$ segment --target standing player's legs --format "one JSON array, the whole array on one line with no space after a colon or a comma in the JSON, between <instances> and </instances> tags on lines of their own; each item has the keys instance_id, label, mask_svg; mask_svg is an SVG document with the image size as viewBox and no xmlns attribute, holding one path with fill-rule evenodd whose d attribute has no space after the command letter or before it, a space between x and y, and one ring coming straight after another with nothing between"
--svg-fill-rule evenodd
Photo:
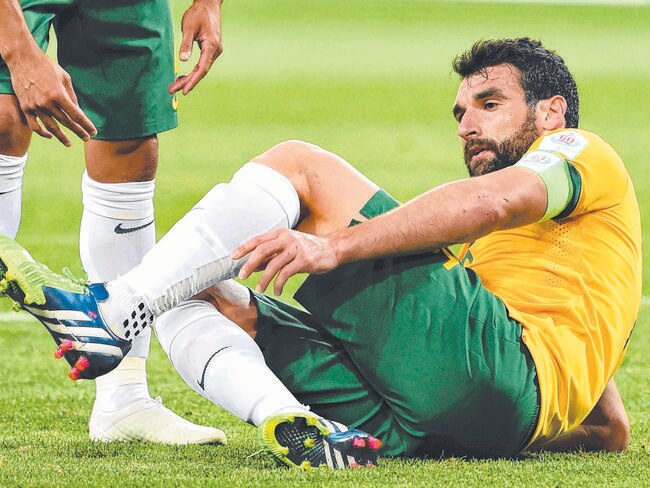
<instances>
[{"instance_id":1,"label":"standing player's legs","mask_svg":"<svg viewBox=\"0 0 650 488\"><path fill-rule=\"evenodd\" d=\"M101 282L116 278L134 266L155 243L153 200L156 170L158 162L158 143L156 133L176 127L176 115L172 97L167 92L167 86L174 79L173 60L173 39L168 0L155 0L151 2L131 2L119 10L109 1L87 2L57 16L55 25L58 41L58 61L70 73L81 106L99 130L96 139L86 144L85 153L87 170L82 182L84 207L80 235L80 249L82 262L91 280ZM134 338L131 352L116 371L97 380L97 395L90 421L90 437L96 440L141 440L175 444L223 442L224 436L220 430L195 425L179 417L149 396L144 363L149 353L150 332L146 331Z\"/></svg>"},{"instance_id":2,"label":"standing player's legs","mask_svg":"<svg viewBox=\"0 0 650 488\"><path fill-rule=\"evenodd\" d=\"M7 66L0 57L0 210L0 233L14 237L17 232L21 219L22 183L23 169L26 163L28 150L31 138L31 131L28 126L12 87L10 74ZM26 22L37 44L45 51L48 45L50 27L56 12L66 8L70 0L58 0L50 2L46 0L39 0L30 2L30 7L23 11Z\"/></svg>"},{"instance_id":3,"label":"standing player's legs","mask_svg":"<svg viewBox=\"0 0 650 488\"><path fill-rule=\"evenodd\" d=\"M23 171L27 158L27 152L31 137L31 131L27 124L21 111L16 97L11 94L0 94L0 228L0 234L15 237L19 226L21 216L22 184Z\"/></svg>"}]
</instances>

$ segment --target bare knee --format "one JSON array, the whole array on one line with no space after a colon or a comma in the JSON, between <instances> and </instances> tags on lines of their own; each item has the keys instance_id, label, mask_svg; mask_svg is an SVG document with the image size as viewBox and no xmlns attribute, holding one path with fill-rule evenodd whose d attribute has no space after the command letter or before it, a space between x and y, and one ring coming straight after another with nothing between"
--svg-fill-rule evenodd
<instances>
[{"instance_id":1,"label":"bare knee","mask_svg":"<svg viewBox=\"0 0 650 488\"><path fill-rule=\"evenodd\" d=\"M318 146L304 141L296 140L288 140L278 144L253 159L254 162L266 165L278 171L288 178L298 187L304 183L304 179L308 168L313 169L315 165L321 166L327 163L328 158L323 158L323 156L331 154Z\"/></svg>"},{"instance_id":2,"label":"bare knee","mask_svg":"<svg viewBox=\"0 0 650 488\"><path fill-rule=\"evenodd\" d=\"M89 175L93 180L107 183L114 183L144 181L152 180L155 176L158 162L158 143L157 136L153 135L148 137L130 140L108 141L92 140L85 145L86 163Z\"/></svg>"},{"instance_id":3,"label":"bare knee","mask_svg":"<svg viewBox=\"0 0 650 488\"><path fill-rule=\"evenodd\" d=\"M14 96L10 95L0 95L0 154L11 156L22 156L27 152L31 138L31 131Z\"/></svg>"}]
</instances>

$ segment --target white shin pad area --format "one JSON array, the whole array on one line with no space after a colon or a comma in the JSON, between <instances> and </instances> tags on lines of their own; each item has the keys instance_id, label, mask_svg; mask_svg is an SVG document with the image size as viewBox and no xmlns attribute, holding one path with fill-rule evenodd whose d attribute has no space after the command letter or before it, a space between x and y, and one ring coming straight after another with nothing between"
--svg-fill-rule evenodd
<instances>
[{"instance_id":1,"label":"white shin pad area","mask_svg":"<svg viewBox=\"0 0 650 488\"><path fill-rule=\"evenodd\" d=\"M210 304L200 301L188 301L159 317L156 322L156 330L160 343L176 369L189 386L200 394L244 421L257 425L268 416L285 409L302 410L307 409L294 397L266 365L260 349L247 333L220 313ZM233 286L241 286L233 282Z\"/></svg>"},{"instance_id":2,"label":"white shin pad area","mask_svg":"<svg viewBox=\"0 0 650 488\"><path fill-rule=\"evenodd\" d=\"M142 296L149 309L157 316L186 300L215 283L234 277L246 260L233 261L229 255L237 246L251 238L274 229L291 227L298 222L300 206L298 196L290 181L280 173L266 166L255 163L247 163L235 175L230 183L217 185L165 235L145 257L140 265L127 274L113 286L123 286Z\"/></svg>"}]
</instances>

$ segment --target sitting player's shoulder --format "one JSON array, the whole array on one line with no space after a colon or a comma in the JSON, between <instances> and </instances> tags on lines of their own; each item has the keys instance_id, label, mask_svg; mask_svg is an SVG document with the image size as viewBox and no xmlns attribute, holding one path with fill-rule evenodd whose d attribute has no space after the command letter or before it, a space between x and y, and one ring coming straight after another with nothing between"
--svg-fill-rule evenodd
<instances>
[{"instance_id":1,"label":"sitting player's shoulder","mask_svg":"<svg viewBox=\"0 0 650 488\"><path fill-rule=\"evenodd\" d=\"M551 152L561 156L579 168L585 164L592 170L600 171L605 170L623 174L627 174L623 161L613 147L595 133L580 129L561 129L543 135L534 143L531 149Z\"/></svg>"}]
</instances>

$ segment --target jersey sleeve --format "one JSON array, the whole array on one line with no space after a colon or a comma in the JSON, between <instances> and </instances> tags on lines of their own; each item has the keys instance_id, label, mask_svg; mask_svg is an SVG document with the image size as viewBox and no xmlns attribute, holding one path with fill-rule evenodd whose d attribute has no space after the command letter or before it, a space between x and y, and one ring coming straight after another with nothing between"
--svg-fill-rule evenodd
<instances>
[{"instance_id":1,"label":"jersey sleeve","mask_svg":"<svg viewBox=\"0 0 650 488\"><path fill-rule=\"evenodd\" d=\"M528 154L538 151L560 157L567 162L568 175L573 192L564 209L553 217L556 219L571 217L594 211L606 209L621 203L627 192L630 183L628 174L622 161L613 149L601 139L592 133L575 129L557 131L543 136L534 143Z\"/></svg>"}]
</instances>

